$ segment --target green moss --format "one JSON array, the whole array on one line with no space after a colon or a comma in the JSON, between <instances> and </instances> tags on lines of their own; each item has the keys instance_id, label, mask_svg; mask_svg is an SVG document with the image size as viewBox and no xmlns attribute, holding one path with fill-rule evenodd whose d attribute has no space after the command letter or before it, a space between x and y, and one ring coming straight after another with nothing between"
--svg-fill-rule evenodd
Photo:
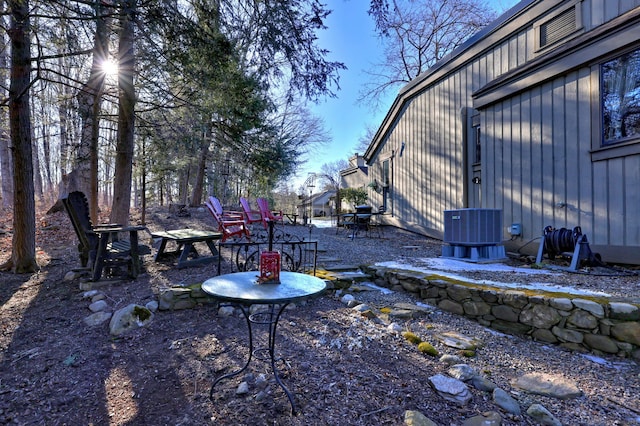
<instances>
[{"instance_id":1,"label":"green moss","mask_svg":"<svg viewBox=\"0 0 640 426\"><path fill-rule=\"evenodd\" d=\"M418 345L422 343L422 339L421 339L415 334L409 331L406 331L402 333L402 335L405 339L411 343Z\"/></svg>"},{"instance_id":2,"label":"green moss","mask_svg":"<svg viewBox=\"0 0 640 426\"><path fill-rule=\"evenodd\" d=\"M476 354L475 350L464 350L460 352L463 357L471 358L476 356Z\"/></svg>"},{"instance_id":3,"label":"green moss","mask_svg":"<svg viewBox=\"0 0 640 426\"><path fill-rule=\"evenodd\" d=\"M389 314L392 310L392 309L388 307L384 307L380 309L381 312L387 314Z\"/></svg>"},{"instance_id":4,"label":"green moss","mask_svg":"<svg viewBox=\"0 0 640 426\"><path fill-rule=\"evenodd\" d=\"M137 317L143 322L150 318L151 314L149 310L143 307L137 306L135 306L133 310L133 314Z\"/></svg>"},{"instance_id":5,"label":"green moss","mask_svg":"<svg viewBox=\"0 0 640 426\"><path fill-rule=\"evenodd\" d=\"M418 350L422 353L424 353L431 356L438 356L439 354L438 350L432 345L429 343L424 341L418 344Z\"/></svg>"}]
</instances>

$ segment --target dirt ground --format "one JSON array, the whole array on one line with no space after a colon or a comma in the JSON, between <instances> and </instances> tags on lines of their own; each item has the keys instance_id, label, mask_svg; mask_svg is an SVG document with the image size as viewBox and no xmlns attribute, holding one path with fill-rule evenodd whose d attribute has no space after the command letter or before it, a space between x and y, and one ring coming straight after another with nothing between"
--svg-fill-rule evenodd
<instances>
[{"instance_id":1,"label":"dirt ground","mask_svg":"<svg viewBox=\"0 0 640 426\"><path fill-rule=\"evenodd\" d=\"M278 331L277 350L282 359L278 366L283 380L294 395L300 413L291 417L289 401L273 380L267 363L253 361L248 374L220 383L210 401L209 392L212 381L246 359L246 326L242 317L218 315L215 303L181 311L158 311L150 325L119 337L110 336L107 323L89 328L82 321L91 313L79 281L64 281L65 274L78 265L76 238L64 213L39 217L37 244L41 272L30 276L0 272L0 424L17 425L357 425L403 424L405 410L419 410L440 425L462 425L466 419L488 411L499 411L505 425L535 424L526 414L514 415L499 410L488 394L472 389L473 402L461 407L441 399L429 386L428 378L449 368L436 359L420 353L400 336L387 331L386 325L369 321L346 306L331 292L319 299L286 310ZM640 424L640 370L634 361L608 356L600 364L577 354L516 337L492 332L472 322L441 311L423 317L404 321L400 326L426 336L453 330L485 341L476 358L467 361L517 398L523 406L540 402L565 424L615 425ZM143 304L156 299L160 290L173 285L198 283L218 272L213 264L179 270L148 257L145 262L146 272L134 281L102 281L93 287L105 295L111 312L131 303ZM511 388L511 380L521 372L538 371L564 376L585 392L582 398L564 401L519 393ZM439 245L420 236L405 236L401 244L388 232L383 239L367 242L385 261L394 253L401 257L434 255ZM170 223L177 228L183 219L211 227L209 218L200 212L187 219L173 217L161 210L149 215L148 228L160 230ZM334 255L356 263L354 242L328 231L327 238L340 238ZM5 217L0 228L0 263L8 259L11 244L10 221ZM410 301L407 295L397 294L384 301L374 293L356 296L380 308L398 301ZM236 394L240 381L249 383L248 394ZM437 346L441 353L457 354L453 349ZM260 385L264 373L266 387Z\"/></svg>"}]
</instances>

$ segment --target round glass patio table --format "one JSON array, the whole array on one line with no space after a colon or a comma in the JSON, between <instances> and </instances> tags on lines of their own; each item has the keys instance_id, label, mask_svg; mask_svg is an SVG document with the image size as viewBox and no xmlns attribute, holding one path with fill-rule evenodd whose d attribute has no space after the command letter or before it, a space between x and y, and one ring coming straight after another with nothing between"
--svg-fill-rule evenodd
<instances>
[{"instance_id":1,"label":"round glass patio table","mask_svg":"<svg viewBox=\"0 0 640 426\"><path fill-rule=\"evenodd\" d=\"M264 360L270 361L274 377L289 399L292 409L292 414L296 414L296 408L293 396L281 380L276 369L275 344L276 329L280 317L285 308L291 303L304 301L322 295L326 289L325 281L314 276L294 272L280 271L280 284L264 283L258 283L258 271L251 271L226 274L208 279L202 285L202 290L222 303L240 308L247 322L249 341L248 359L245 365L238 370L220 377L213 382L210 392L210 398L213 399L214 387L222 380L233 377L243 372L249 365L253 357ZM269 326L268 347L253 349L253 324L261 324ZM247 308L252 305L267 305L269 309L249 315Z\"/></svg>"}]
</instances>

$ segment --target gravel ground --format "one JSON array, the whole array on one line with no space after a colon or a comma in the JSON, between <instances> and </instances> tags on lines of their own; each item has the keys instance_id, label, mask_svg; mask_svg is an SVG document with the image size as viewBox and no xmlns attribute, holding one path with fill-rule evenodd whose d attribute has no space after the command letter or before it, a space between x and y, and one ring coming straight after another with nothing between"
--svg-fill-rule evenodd
<instances>
[{"instance_id":1,"label":"gravel ground","mask_svg":"<svg viewBox=\"0 0 640 426\"><path fill-rule=\"evenodd\" d=\"M270 378L265 389L259 385L261 374L270 377L268 364L254 362L246 375L221 383L210 401L209 391L212 381L245 359L246 325L241 317L219 315L215 305L205 305L186 310L157 312L151 325L117 338L109 335L107 324L90 328L84 324L90 302L79 288L79 282L65 282L63 276L77 264L76 241L64 214L45 218L49 225L37 234L42 272L29 277L0 272L0 425L78 425L82 424L123 425L401 425L407 410L417 410L441 426L466 425L469 419L489 411L498 412L504 425L536 425L527 414L510 414L495 404L490 393L471 388L471 402L462 406L444 400L429 386L429 377L447 373L450 366L421 352L388 327L390 320L380 313L378 321L369 320L343 303L339 294L328 293L320 299L287 309L278 327L277 350L283 361L277 364L284 381L293 393L300 412L291 417L288 399ZM460 355L459 351L440 343L438 336L449 331L482 341L476 355L463 361L515 398L524 410L533 403L542 404L565 425L640 425L640 367L633 360L573 352L520 337L502 334L447 312L433 310L417 318L394 320L404 331L411 331L434 345L441 355ZM420 265L425 258L438 258L442 242L395 230L385 230L383 238L350 238L333 228L287 226L287 232L319 240L321 266L399 261ZM218 273L214 264L177 270L170 264L145 260L146 272L134 281L103 282L96 286L112 311L132 303L146 304L169 286L194 284ZM611 276L611 270L584 271L580 274L551 272L547 275L521 278L606 291L620 297L638 297L638 276ZM549 374L576 385L583 395L565 400L526 393L515 388L512 381L527 373ZM153 231L188 227L205 228L213 224L206 211L192 208L190 218L175 217L161 210L149 213L148 226ZM354 297L379 313L398 302L419 303L408 293L370 290L355 292ZM512 281L516 275L506 272L460 272L469 278ZM248 394L235 393L242 380L248 383ZM524 260L509 260L509 266L527 266ZM0 239L5 248L11 242L8 235Z\"/></svg>"}]
</instances>

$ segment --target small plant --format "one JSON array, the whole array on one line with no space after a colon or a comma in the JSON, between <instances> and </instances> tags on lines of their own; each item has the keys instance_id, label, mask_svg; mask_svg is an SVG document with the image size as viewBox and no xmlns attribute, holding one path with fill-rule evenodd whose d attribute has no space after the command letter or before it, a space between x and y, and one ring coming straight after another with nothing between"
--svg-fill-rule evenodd
<instances>
[{"instance_id":1,"label":"small plant","mask_svg":"<svg viewBox=\"0 0 640 426\"><path fill-rule=\"evenodd\" d=\"M418 344L418 350L422 353L435 357L439 355L439 353L437 349L432 345L429 343L424 341Z\"/></svg>"},{"instance_id":2,"label":"small plant","mask_svg":"<svg viewBox=\"0 0 640 426\"><path fill-rule=\"evenodd\" d=\"M422 343L422 339L421 339L415 334L409 331L402 332L402 336L409 342L418 345Z\"/></svg>"},{"instance_id":3,"label":"small plant","mask_svg":"<svg viewBox=\"0 0 640 426\"><path fill-rule=\"evenodd\" d=\"M367 191L363 188L345 188L340 190L340 195L341 199L350 205L355 206L363 204L367 201L368 197Z\"/></svg>"},{"instance_id":4,"label":"small plant","mask_svg":"<svg viewBox=\"0 0 640 426\"><path fill-rule=\"evenodd\" d=\"M471 358L476 356L476 354L475 350L473 350L467 349L469 350L465 350L461 351L461 355L464 357Z\"/></svg>"}]
</instances>

